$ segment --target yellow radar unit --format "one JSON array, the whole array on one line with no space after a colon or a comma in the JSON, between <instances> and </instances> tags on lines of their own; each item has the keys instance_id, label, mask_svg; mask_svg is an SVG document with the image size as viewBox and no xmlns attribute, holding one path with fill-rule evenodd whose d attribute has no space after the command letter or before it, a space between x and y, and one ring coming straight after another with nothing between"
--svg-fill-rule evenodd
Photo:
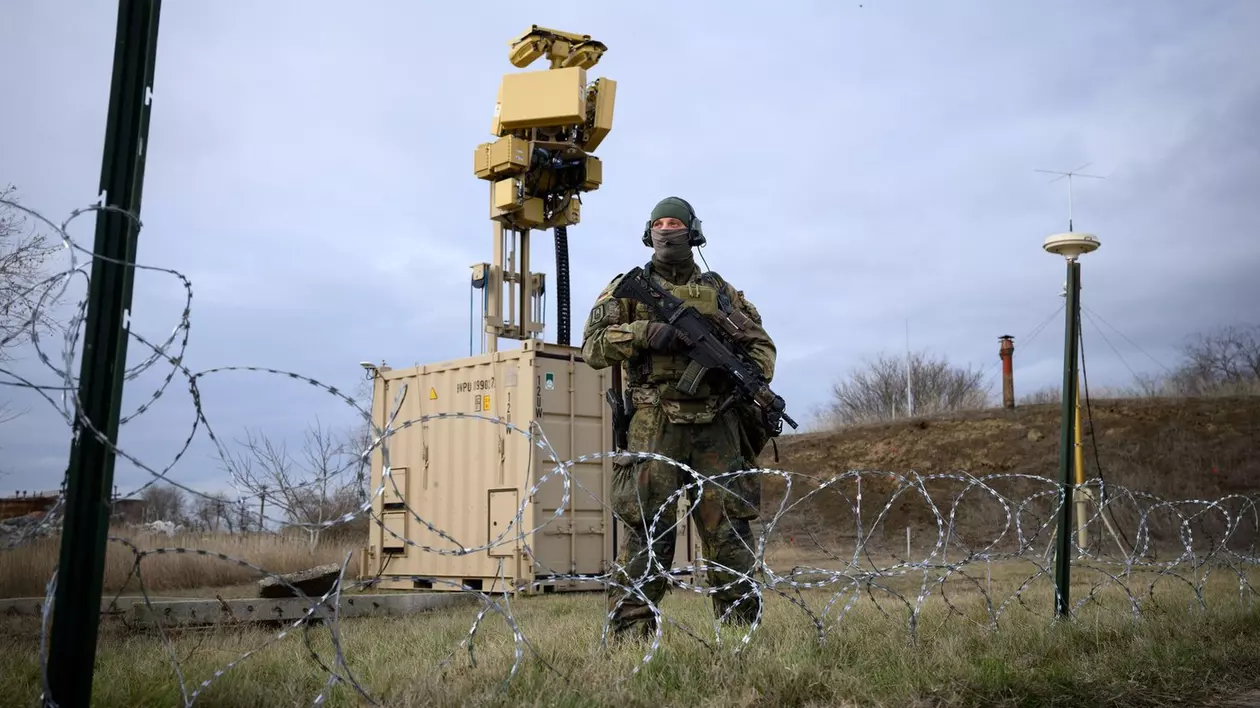
<instances>
[{"instance_id":1,"label":"yellow radar unit","mask_svg":"<svg viewBox=\"0 0 1260 708\"><path fill-rule=\"evenodd\" d=\"M587 71L597 64L607 47L591 37L535 26L510 42L509 58L514 67L523 68L545 56L551 64L547 69L504 74L499 85L490 133L497 139L477 145L474 157L474 176L489 182L489 214L495 228L494 264L473 264L473 287L486 289L483 349L496 352L498 337L522 340L542 337L541 301L545 288L543 274L529 272L529 230L556 230L558 344L568 346L570 333L567 228L580 222L581 193L598 189L602 182L602 163L593 153L612 129L616 84L612 79L598 78L588 84ZM508 291L506 314L502 297L505 283Z\"/></svg>"}]
</instances>

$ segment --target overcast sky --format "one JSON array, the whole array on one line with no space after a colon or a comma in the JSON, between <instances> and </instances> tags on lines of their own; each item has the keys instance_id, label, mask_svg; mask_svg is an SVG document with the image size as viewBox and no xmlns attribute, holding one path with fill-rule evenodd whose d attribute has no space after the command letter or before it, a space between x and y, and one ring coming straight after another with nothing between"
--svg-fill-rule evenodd
<instances>
[{"instance_id":1,"label":"overcast sky","mask_svg":"<svg viewBox=\"0 0 1260 708\"><path fill-rule=\"evenodd\" d=\"M1107 179L1075 182L1075 227L1098 234L1103 248L1084 259L1083 303L1116 329L1084 324L1090 386L1121 385L1170 365L1185 335L1218 325L1260 319L1260 163L1255 126L1260 125L1260 3L1247 0L1200 2L717 2L598 4L374 3L355 10L322 0L261 2L163 3L139 250L142 264L179 271L194 291L187 367L256 366L292 371L353 391L365 359L400 367L466 356L469 348L469 265L492 257L485 183L472 175L473 147L487 140L499 77L511 71L506 42L533 24L593 35L610 49L590 75L618 80L614 129L599 150L606 182L584 198L583 222L570 230L575 344L592 299L612 276L646 260L641 227L655 201L672 193L690 200L705 222L707 262L755 302L780 350L776 388L804 421L847 368L880 351L903 352L908 321L911 346L987 369L999 394L998 336L1014 334L1017 395L1058 383L1063 324L1057 317L1030 343L1025 337L1059 307L1064 262L1040 249L1045 236L1067 229L1067 189L1034 169L1068 170L1084 164ZM0 182L16 184L23 202L58 222L96 197L116 22L116 2L7 0L0 35L4 110L0 112ZM214 374L201 382L206 414L218 434L230 440L252 425L293 443L315 416L328 423L349 422L347 406L303 383L265 373ZM0 395L28 414L0 428L0 490L57 488L65 468L70 430L51 406L31 392L5 387ZM151 410L123 427L121 446L158 470L169 464L194 425L192 398L178 376ZM164 341L178 321L186 292L171 274L146 270L136 280L132 329L150 341ZM171 476L201 490L225 487L202 430ZM157 365L127 385L126 414L151 398L171 369ZM27 349L7 369L47 386L59 382ZM542 233L530 257L555 282L552 238ZM140 485L147 475L121 459L116 474L123 491ZM70 235L91 247L91 216L73 222ZM150 353L133 339L129 359L134 365ZM548 298L548 340L554 341L554 298Z\"/></svg>"}]
</instances>

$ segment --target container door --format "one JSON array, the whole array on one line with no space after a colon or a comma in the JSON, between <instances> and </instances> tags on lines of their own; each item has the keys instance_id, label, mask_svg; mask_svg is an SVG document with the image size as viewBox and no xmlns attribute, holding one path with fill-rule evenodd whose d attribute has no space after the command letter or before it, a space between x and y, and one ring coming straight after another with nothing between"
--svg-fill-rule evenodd
<instances>
[{"instance_id":1,"label":"container door","mask_svg":"<svg viewBox=\"0 0 1260 708\"><path fill-rule=\"evenodd\" d=\"M611 518L605 508L611 476L611 463L603 457L571 464L565 473L552 473L536 494L535 524L552 519L535 537L535 573L539 575L597 575L605 572L609 559L608 522ZM568 462L607 451L608 443L606 404L604 398L608 372L593 370L582 361L576 348L545 345L535 351L529 368L535 393L537 419L551 450L537 450L531 484L551 473L559 462ZM569 497L564 499L564 477L569 477ZM565 505L563 512L556 516L561 504ZM552 449L557 459L550 459Z\"/></svg>"},{"instance_id":2,"label":"container door","mask_svg":"<svg viewBox=\"0 0 1260 708\"><path fill-rule=\"evenodd\" d=\"M375 496L378 490L383 490L373 501L376 511L381 514L383 526L373 523L372 534L382 552L379 558L381 564L388 563L389 573L407 574L410 569L407 563L413 563L419 555L413 547L385 531L390 530L409 541L417 541L411 512L415 509L416 489L422 481L415 478L423 474L423 448L419 424L400 430L396 429L405 423L419 418L421 414L416 390L418 383L414 370L383 372L374 389L372 412L374 425L383 429L394 411L396 394L406 385L407 391L394 422L396 431L372 452L371 493ZM384 479L385 454L387 446L390 479Z\"/></svg>"}]
</instances>

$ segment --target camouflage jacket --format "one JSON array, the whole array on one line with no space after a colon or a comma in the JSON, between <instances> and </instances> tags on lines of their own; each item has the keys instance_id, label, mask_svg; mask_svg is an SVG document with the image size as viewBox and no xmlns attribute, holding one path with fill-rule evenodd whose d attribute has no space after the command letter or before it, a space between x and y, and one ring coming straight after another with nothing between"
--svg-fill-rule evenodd
<instances>
[{"instance_id":1,"label":"camouflage jacket","mask_svg":"<svg viewBox=\"0 0 1260 708\"><path fill-rule=\"evenodd\" d=\"M618 274L599 294L587 318L583 332L582 354L587 364L597 370L616 365L623 367L631 399L635 407L660 406L671 423L706 423L712 420L720 400L733 387L719 371L706 374L694 396L688 396L674 387L690 360L685 353L661 354L649 352L646 345L647 324L657 318L646 306L629 299L616 299L611 295L623 274ZM703 314L712 314L733 309L746 315L745 328L740 339L768 382L774 377L777 347L763 328L760 314L744 295L715 273L702 271L693 265L684 282L677 284L663 277L653 264L646 269L656 281Z\"/></svg>"}]
</instances>

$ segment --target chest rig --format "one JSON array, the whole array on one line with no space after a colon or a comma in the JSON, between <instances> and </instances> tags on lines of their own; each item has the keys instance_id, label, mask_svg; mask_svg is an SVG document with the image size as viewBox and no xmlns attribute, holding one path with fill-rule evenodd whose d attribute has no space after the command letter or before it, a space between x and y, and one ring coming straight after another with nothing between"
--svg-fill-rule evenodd
<instances>
[{"instance_id":1,"label":"chest rig","mask_svg":"<svg viewBox=\"0 0 1260 708\"><path fill-rule=\"evenodd\" d=\"M686 354L643 353L635 356L628 363L627 372L628 384L633 387L655 389L662 399L704 399L726 393L729 386L706 377L693 396L687 396L673 386L679 380L690 361ZM731 314L735 308L724 287L725 283L717 274L707 271L701 273L685 283L676 285L656 275L651 261L643 267L646 274L702 315ZM661 321L646 305L633 302L633 320Z\"/></svg>"}]
</instances>

